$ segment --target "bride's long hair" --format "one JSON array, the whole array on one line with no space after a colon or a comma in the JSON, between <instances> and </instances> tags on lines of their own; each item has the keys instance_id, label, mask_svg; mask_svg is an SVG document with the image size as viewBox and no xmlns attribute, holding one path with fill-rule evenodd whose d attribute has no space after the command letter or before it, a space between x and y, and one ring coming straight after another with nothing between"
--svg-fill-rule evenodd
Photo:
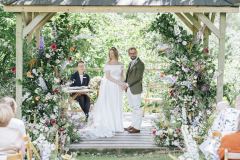
<instances>
[{"instance_id":1,"label":"bride's long hair","mask_svg":"<svg viewBox=\"0 0 240 160\"><path fill-rule=\"evenodd\" d=\"M119 57L118 51L115 47L111 47L109 50L109 55L108 53L109 59L110 62L112 60L110 56L110 51L113 51L115 57L118 61Z\"/></svg>"}]
</instances>

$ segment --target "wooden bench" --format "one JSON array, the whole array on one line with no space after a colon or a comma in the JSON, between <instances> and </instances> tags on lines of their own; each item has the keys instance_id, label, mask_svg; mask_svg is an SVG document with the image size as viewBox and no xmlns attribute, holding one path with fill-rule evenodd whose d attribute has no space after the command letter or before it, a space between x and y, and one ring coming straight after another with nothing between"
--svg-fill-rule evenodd
<instances>
[{"instance_id":1,"label":"wooden bench","mask_svg":"<svg viewBox=\"0 0 240 160\"><path fill-rule=\"evenodd\" d=\"M161 103L162 101L163 100L159 97L152 97L150 94L152 89L153 90L154 90L160 94L161 90L162 91L164 87L165 86L159 85L159 83L150 83L146 86L147 90L146 93L143 99L145 106L144 104L143 115L144 116L147 109L148 107L149 109L148 105L152 103ZM158 110L159 113L160 107L159 109L160 105L157 110Z\"/></svg>"}]
</instances>

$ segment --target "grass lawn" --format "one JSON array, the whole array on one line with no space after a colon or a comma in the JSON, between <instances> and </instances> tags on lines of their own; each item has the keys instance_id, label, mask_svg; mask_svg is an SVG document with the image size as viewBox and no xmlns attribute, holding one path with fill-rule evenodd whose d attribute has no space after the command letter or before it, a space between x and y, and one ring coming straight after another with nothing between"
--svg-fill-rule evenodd
<instances>
[{"instance_id":1,"label":"grass lawn","mask_svg":"<svg viewBox=\"0 0 240 160\"><path fill-rule=\"evenodd\" d=\"M107 155L105 152L105 154L101 153L93 155L93 154L80 155L75 159L84 160L171 160L171 158L166 154L159 153L157 152L153 152L155 153L138 154L123 154L115 155L111 154ZM176 153L175 156L177 156Z\"/></svg>"}]
</instances>

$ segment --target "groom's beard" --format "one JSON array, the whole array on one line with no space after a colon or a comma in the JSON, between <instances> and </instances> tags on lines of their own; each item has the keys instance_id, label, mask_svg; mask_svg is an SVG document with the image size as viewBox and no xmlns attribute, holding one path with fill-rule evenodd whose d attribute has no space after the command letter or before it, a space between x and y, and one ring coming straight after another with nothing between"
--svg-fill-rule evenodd
<instances>
[{"instance_id":1,"label":"groom's beard","mask_svg":"<svg viewBox=\"0 0 240 160\"><path fill-rule=\"evenodd\" d=\"M135 56L131 56L131 60L134 60L138 57Z\"/></svg>"}]
</instances>

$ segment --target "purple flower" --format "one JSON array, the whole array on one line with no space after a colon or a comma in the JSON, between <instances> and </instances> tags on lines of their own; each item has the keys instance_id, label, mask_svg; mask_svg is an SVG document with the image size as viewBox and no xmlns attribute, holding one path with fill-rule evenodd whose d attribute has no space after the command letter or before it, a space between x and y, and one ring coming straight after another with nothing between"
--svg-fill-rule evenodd
<instances>
[{"instance_id":1,"label":"purple flower","mask_svg":"<svg viewBox=\"0 0 240 160\"><path fill-rule=\"evenodd\" d=\"M41 57L44 53L45 43L44 42L44 38L42 35L40 38L39 50L39 54Z\"/></svg>"}]
</instances>

